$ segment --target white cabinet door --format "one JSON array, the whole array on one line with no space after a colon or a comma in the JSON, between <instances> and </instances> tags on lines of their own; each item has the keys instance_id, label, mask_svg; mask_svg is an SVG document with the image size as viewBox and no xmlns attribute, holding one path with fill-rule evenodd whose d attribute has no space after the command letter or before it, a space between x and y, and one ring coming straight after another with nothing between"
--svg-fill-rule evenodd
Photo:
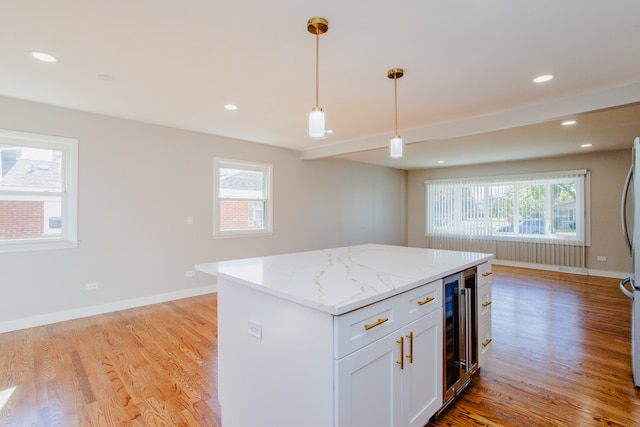
<instances>
[{"instance_id":1,"label":"white cabinet door","mask_svg":"<svg viewBox=\"0 0 640 427\"><path fill-rule=\"evenodd\" d=\"M487 359L491 356L492 350L492 339L491 320L479 326L479 365L483 366Z\"/></svg>"},{"instance_id":2,"label":"white cabinet door","mask_svg":"<svg viewBox=\"0 0 640 427\"><path fill-rule=\"evenodd\" d=\"M485 278L483 285L479 287L478 296L478 338L479 366L481 367L490 356L492 352L492 324L491 320L492 304L492 285L490 278Z\"/></svg>"},{"instance_id":3,"label":"white cabinet door","mask_svg":"<svg viewBox=\"0 0 640 427\"><path fill-rule=\"evenodd\" d=\"M336 366L335 373L336 388L335 393L336 417L336 427L388 427L401 425L401 408L397 406L401 403L400 367L397 363L400 355L400 344L395 341L401 337L398 330L335 362Z\"/></svg>"},{"instance_id":4,"label":"white cabinet door","mask_svg":"<svg viewBox=\"0 0 640 427\"><path fill-rule=\"evenodd\" d=\"M435 311L336 362L336 427L423 427L442 404L442 308ZM398 362L402 359L402 366Z\"/></svg>"},{"instance_id":5,"label":"white cabinet door","mask_svg":"<svg viewBox=\"0 0 640 427\"><path fill-rule=\"evenodd\" d=\"M442 405L442 385L443 332L442 328L443 318L441 308L415 321L403 329L405 344L405 362L402 374L402 407L403 419L402 426L423 427L429 419Z\"/></svg>"}]
</instances>

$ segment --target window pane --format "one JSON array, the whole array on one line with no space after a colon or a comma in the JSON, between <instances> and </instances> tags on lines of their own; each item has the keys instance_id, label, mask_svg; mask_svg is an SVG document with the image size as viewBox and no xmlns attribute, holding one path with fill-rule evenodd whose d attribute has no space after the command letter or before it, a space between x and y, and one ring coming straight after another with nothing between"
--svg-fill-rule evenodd
<instances>
[{"instance_id":1,"label":"window pane","mask_svg":"<svg viewBox=\"0 0 640 427\"><path fill-rule=\"evenodd\" d=\"M61 196L55 197L46 197L13 199L5 198L0 199L0 240L10 240L52 238L58 238L61 233Z\"/></svg>"},{"instance_id":2,"label":"window pane","mask_svg":"<svg viewBox=\"0 0 640 427\"><path fill-rule=\"evenodd\" d=\"M214 157L214 186L215 190L214 205L214 237L230 237L264 235L272 232L272 202L270 198L271 172L272 166L268 164Z\"/></svg>"},{"instance_id":3,"label":"window pane","mask_svg":"<svg viewBox=\"0 0 640 427\"><path fill-rule=\"evenodd\" d=\"M550 174L522 179L516 176L512 178L483 178L464 180L425 181L426 187L426 236L463 237L467 239L486 239L491 238L508 241L544 241L583 242L584 234L584 213L581 208L584 198L584 173L558 173L555 177Z\"/></svg>"},{"instance_id":4,"label":"window pane","mask_svg":"<svg viewBox=\"0 0 640 427\"><path fill-rule=\"evenodd\" d=\"M576 210L577 206L576 197L577 186L575 181L559 183L552 185L553 201L553 232L559 235L566 236L576 236Z\"/></svg>"},{"instance_id":5,"label":"window pane","mask_svg":"<svg viewBox=\"0 0 640 427\"><path fill-rule=\"evenodd\" d=\"M433 190L430 193L430 199L433 203L429 203L429 216L433 220L428 222L429 230L431 232L441 234L446 234L454 231L454 192L453 188L447 188L439 186L434 186Z\"/></svg>"},{"instance_id":6,"label":"window pane","mask_svg":"<svg viewBox=\"0 0 640 427\"><path fill-rule=\"evenodd\" d=\"M47 190L52 191L62 191L61 169L62 159L62 152L58 150L0 144L1 171L0 182L0 190L11 191Z\"/></svg>"},{"instance_id":7,"label":"window pane","mask_svg":"<svg viewBox=\"0 0 640 427\"><path fill-rule=\"evenodd\" d=\"M490 224L489 229L494 230L499 233L506 233L514 231L513 224L513 215L514 185L501 185L489 185L489 212Z\"/></svg>"},{"instance_id":8,"label":"window pane","mask_svg":"<svg viewBox=\"0 0 640 427\"><path fill-rule=\"evenodd\" d=\"M219 197L228 198L226 197L237 198L249 198L260 199L265 198L264 191L264 173L259 171L242 170L226 168L220 168L219 193Z\"/></svg>"},{"instance_id":9,"label":"window pane","mask_svg":"<svg viewBox=\"0 0 640 427\"><path fill-rule=\"evenodd\" d=\"M224 200L220 200L220 231L259 230L264 229L264 202Z\"/></svg>"},{"instance_id":10,"label":"window pane","mask_svg":"<svg viewBox=\"0 0 640 427\"><path fill-rule=\"evenodd\" d=\"M545 189L543 184L535 183L526 183L518 186L518 190L519 220L518 228L516 232L522 234L546 234L547 226L547 222L545 218Z\"/></svg>"},{"instance_id":11,"label":"window pane","mask_svg":"<svg viewBox=\"0 0 640 427\"><path fill-rule=\"evenodd\" d=\"M480 185L468 185L462 187L461 199L462 203L461 222L461 229L465 234L474 235L485 234L485 220L484 216L485 190L484 186Z\"/></svg>"}]
</instances>

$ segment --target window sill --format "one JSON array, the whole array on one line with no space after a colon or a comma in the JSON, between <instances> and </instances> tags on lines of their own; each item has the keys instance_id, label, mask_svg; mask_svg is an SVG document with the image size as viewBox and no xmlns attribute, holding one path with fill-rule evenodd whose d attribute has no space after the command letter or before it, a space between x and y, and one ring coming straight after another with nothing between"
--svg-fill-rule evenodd
<instances>
[{"instance_id":1,"label":"window sill","mask_svg":"<svg viewBox=\"0 0 640 427\"><path fill-rule=\"evenodd\" d=\"M214 233L213 238L216 239L234 238L251 237L265 237L273 235L272 231L251 232L235 231L237 232Z\"/></svg>"},{"instance_id":2,"label":"window sill","mask_svg":"<svg viewBox=\"0 0 640 427\"><path fill-rule=\"evenodd\" d=\"M45 241L39 242L32 241L28 242L24 242L0 243L0 253L17 252L31 251L55 249L76 248L79 246L79 241Z\"/></svg>"}]
</instances>

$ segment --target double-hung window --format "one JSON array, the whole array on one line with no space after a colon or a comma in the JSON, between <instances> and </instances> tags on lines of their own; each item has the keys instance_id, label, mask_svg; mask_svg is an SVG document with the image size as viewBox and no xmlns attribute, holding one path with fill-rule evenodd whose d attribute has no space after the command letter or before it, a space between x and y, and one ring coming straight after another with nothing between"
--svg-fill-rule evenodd
<instances>
[{"instance_id":1,"label":"double-hung window","mask_svg":"<svg viewBox=\"0 0 640 427\"><path fill-rule=\"evenodd\" d=\"M31 250L77 246L77 182L78 160L78 141L74 139L6 130L0 130L0 252Z\"/></svg>"},{"instance_id":2,"label":"double-hung window","mask_svg":"<svg viewBox=\"0 0 640 427\"><path fill-rule=\"evenodd\" d=\"M531 241L580 245L589 245L588 209L589 195L589 173L585 170L521 175L516 176L426 181L426 236L456 237L498 240Z\"/></svg>"},{"instance_id":3,"label":"double-hung window","mask_svg":"<svg viewBox=\"0 0 640 427\"><path fill-rule=\"evenodd\" d=\"M262 235L272 233L272 200L271 195L272 165L268 164L214 157L214 237L228 237Z\"/></svg>"}]
</instances>

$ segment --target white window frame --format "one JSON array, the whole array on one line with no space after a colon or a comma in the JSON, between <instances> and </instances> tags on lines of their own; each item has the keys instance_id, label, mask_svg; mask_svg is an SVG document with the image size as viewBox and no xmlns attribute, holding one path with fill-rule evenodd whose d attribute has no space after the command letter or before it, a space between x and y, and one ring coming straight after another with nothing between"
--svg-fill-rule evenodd
<instances>
[{"instance_id":1,"label":"white window frame","mask_svg":"<svg viewBox=\"0 0 640 427\"><path fill-rule=\"evenodd\" d=\"M232 159L218 157L214 157L214 170L213 221L214 227L213 234L214 238L249 237L271 235L273 232L273 214L272 191L272 173L273 167L271 164ZM224 198L220 197L219 190L219 184L220 170L226 168L244 170L254 172L261 172L263 175L263 198L250 198L234 197L233 200L250 202L261 201L264 203L264 228L260 229L238 230L220 230L220 212L221 200L229 200L229 197Z\"/></svg>"},{"instance_id":2,"label":"white window frame","mask_svg":"<svg viewBox=\"0 0 640 427\"><path fill-rule=\"evenodd\" d=\"M586 170L569 171L540 173L505 176L458 179L432 180L425 180L425 236L458 237L481 239L525 242L525 241L555 244L591 246L590 221L590 173ZM462 229L455 225L455 230L443 233L435 230L435 226L429 217L429 183L446 184L450 183L456 200L454 211L456 218L461 218L460 185L468 183L486 187L484 191L488 193L488 186L498 184L516 184L533 180L543 180L560 178L571 175L583 177L578 189L582 200L577 200L576 213L579 217L582 226L577 230L575 238L555 238L548 235L540 236L521 234L511 236L507 234L497 234L488 229L485 233L467 235ZM545 209L548 213L551 209L550 200L545 200ZM516 217L517 217L517 201L514 197ZM488 213L484 212L484 217L489 218Z\"/></svg>"},{"instance_id":3,"label":"white window frame","mask_svg":"<svg viewBox=\"0 0 640 427\"><path fill-rule=\"evenodd\" d=\"M78 225L78 139L1 129L0 130L0 143L25 147L57 150L62 152L61 176L62 180L62 188L60 193L56 192L51 194L61 195L62 229L59 236L53 237L13 240L0 240L0 253L5 252L27 251L48 249L71 248L77 247L79 243L77 233ZM0 190L0 196L23 197L30 199L39 195L45 197L48 191L28 192Z\"/></svg>"}]
</instances>

